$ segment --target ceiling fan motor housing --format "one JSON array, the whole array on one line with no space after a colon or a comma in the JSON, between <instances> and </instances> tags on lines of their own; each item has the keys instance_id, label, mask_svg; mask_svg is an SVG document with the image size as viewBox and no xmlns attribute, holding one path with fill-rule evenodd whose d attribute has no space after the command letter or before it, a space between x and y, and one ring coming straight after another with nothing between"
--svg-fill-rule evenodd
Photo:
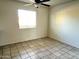
<instances>
[{"instance_id":1,"label":"ceiling fan motor housing","mask_svg":"<svg viewBox=\"0 0 79 59\"><path fill-rule=\"evenodd\" d=\"M35 0L36 3L40 3L49 1L51 0Z\"/></svg>"}]
</instances>

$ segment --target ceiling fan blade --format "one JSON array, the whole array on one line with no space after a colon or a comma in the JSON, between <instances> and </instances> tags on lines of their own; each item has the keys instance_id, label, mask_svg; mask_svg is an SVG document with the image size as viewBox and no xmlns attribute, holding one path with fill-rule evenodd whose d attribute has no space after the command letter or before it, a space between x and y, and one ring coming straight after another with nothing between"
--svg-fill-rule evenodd
<instances>
[{"instance_id":1,"label":"ceiling fan blade","mask_svg":"<svg viewBox=\"0 0 79 59\"><path fill-rule=\"evenodd\" d=\"M35 0L29 0L33 3L35 3Z\"/></svg>"},{"instance_id":2,"label":"ceiling fan blade","mask_svg":"<svg viewBox=\"0 0 79 59\"><path fill-rule=\"evenodd\" d=\"M26 4L23 6L29 6L34 4Z\"/></svg>"},{"instance_id":3,"label":"ceiling fan blade","mask_svg":"<svg viewBox=\"0 0 79 59\"><path fill-rule=\"evenodd\" d=\"M23 6L35 6L33 7L38 8L38 5L34 3L32 4L26 4Z\"/></svg>"},{"instance_id":4,"label":"ceiling fan blade","mask_svg":"<svg viewBox=\"0 0 79 59\"><path fill-rule=\"evenodd\" d=\"M43 4L44 3L40 4L48 7L51 5Z\"/></svg>"}]
</instances>

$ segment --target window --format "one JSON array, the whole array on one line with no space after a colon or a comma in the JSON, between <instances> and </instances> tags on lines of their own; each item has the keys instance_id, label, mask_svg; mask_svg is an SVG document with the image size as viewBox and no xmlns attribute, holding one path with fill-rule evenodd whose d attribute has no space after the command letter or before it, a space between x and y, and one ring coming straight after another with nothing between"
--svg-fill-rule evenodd
<instances>
[{"instance_id":1,"label":"window","mask_svg":"<svg viewBox=\"0 0 79 59\"><path fill-rule=\"evenodd\" d=\"M23 10L19 9L18 11L19 23L19 27L20 29L29 28L35 28L36 26L36 11Z\"/></svg>"}]
</instances>

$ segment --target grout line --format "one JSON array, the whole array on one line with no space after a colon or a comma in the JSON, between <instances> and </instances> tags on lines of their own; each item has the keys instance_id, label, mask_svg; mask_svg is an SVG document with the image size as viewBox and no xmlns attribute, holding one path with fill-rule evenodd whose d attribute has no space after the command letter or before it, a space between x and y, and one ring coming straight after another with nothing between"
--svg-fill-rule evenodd
<instances>
[{"instance_id":1,"label":"grout line","mask_svg":"<svg viewBox=\"0 0 79 59\"><path fill-rule=\"evenodd\" d=\"M11 44L10 46L10 53L11 59L12 59L11 52Z\"/></svg>"},{"instance_id":2,"label":"grout line","mask_svg":"<svg viewBox=\"0 0 79 59\"><path fill-rule=\"evenodd\" d=\"M27 58L32 57L28 54L29 53L27 52L26 51L22 43L23 50L25 50L25 54L26 53L29 55L27 56L30 56L25 58ZM28 44L28 46L29 46L29 45Z\"/></svg>"},{"instance_id":3,"label":"grout line","mask_svg":"<svg viewBox=\"0 0 79 59\"><path fill-rule=\"evenodd\" d=\"M0 55L0 59L2 59L2 47L0 47L1 54Z\"/></svg>"},{"instance_id":4,"label":"grout line","mask_svg":"<svg viewBox=\"0 0 79 59\"><path fill-rule=\"evenodd\" d=\"M18 47L17 48L16 43L15 45L17 50L18 54L20 57L22 59L21 55L20 55Z\"/></svg>"},{"instance_id":5,"label":"grout line","mask_svg":"<svg viewBox=\"0 0 79 59\"><path fill-rule=\"evenodd\" d=\"M2 49L2 55L1 59L3 59L3 46Z\"/></svg>"}]
</instances>

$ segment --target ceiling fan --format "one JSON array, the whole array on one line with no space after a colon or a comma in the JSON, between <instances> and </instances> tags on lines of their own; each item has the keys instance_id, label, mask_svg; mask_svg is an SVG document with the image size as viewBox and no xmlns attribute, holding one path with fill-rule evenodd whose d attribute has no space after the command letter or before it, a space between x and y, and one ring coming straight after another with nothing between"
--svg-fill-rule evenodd
<instances>
[{"instance_id":1,"label":"ceiling fan","mask_svg":"<svg viewBox=\"0 0 79 59\"><path fill-rule=\"evenodd\" d=\"M24 4L26 5L23 6L28 6L32 5L37 8L40 6L38 5L41 5L49 7L51 5L45 4L43 3L47 2L51 0L31 0L29 1L33 3ZM21 1L22 0L20 0L20 1Z\"/></svg>"}]
</instances>

